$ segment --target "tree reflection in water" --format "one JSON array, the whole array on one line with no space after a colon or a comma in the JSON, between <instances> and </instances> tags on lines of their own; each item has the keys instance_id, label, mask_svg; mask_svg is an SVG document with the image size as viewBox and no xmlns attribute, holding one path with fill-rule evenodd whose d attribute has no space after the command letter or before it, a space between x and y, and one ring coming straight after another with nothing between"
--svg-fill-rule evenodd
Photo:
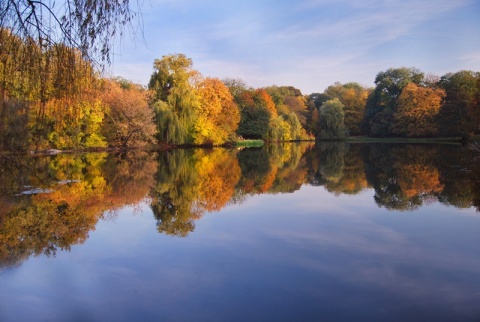
<instances>
[{"instance_id":1,"label":"tree reflection in water","mask_svg":"<svg viewBox=\"0 0 480 322\"><path fill-rule=\"evenodd\" d=\"M58 250L69 250L72 245L83 243L88 237L89 232L93 230L99 219L115 214L115 210L127 205L137 204L146 196L153 186L153 176L156 169L156 154L141 153L117 155L104 153L87 153L85 154L63 154L55 156L25 158L25 156L15 157L10 156L1 158L3 169L0 185L3 191L10 192L0 200L0 267L17 265L32 255L55 255Z\"/></svg>"},{"instance_id":2,"label":"tree reflection in water","mask_svg":"<svg viewBox=\"0 0 480 322\"><path fill-rule=\"evenodd\" d=\"M8 267L18 265L29 257L42 254L53 255L59 250L69 250L72 245L84 243L99 220L116 214L116 209L147 200L152 208L159 232L177 236L186 236L194 230L196 221L208 212L218 211L230 203L239 203L253 195L265 193L292 193L305 184L323 187L331 193L352 195L373 188L375 204L388 210L411 211L424 205L436 202L461 208L476 207L480 212L480 167L474 161L473 150L454 145L353 144L330 142L315 144L310 143L270 144L261 148L237 149L178 149L157 154L137 151L120 154L95 153L75 154L62 154L54 156L29 156L1 155L0 190L0 267Z\"/></svg>"},{"instance_id":3,"label":"tree reflection in water","mask_svg":"<svg viewBox=\"0 0 480 322\"><path fill-rule=\"evenodd\" d=\"M164 233L172 235L185 236L195 228L194 221L198 219L207 211L217 211L224 207L232 197L235 191L235 187L240 177L240 169L235 154L236 150L216 149L200 149L190 150L178 149L165 153L160 156L159 168L157 174L156 185L152 192L152 209L157 222L158 231Z\"/></svg>"}]
</instances>

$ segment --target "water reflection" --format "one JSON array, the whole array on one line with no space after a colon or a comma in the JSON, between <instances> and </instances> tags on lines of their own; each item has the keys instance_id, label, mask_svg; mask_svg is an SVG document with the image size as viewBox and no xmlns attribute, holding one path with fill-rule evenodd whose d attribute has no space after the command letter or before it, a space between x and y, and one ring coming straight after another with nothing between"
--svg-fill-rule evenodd
<instances>
[{"instance_id":1,"label":"water reflection","mask_svg":"<svg viewBox=\"0 0 480 322\"><path fill-rule=\"evenodd\" d=\"M238 159L241 169L241 178L237 188L237 193L241 195L255 194L269 192L269 193L292 192L299 189L302 184L305 183L307 170L306 163L304 156L305 152L314 145L305 143L303 144L281 144L269 145L263 148L241 150L238 154Z\"/></svg>"},{"instance_id":2,"label":"water reflection","mask_svg":"<svg viewBox=\"0 0 480 322\"><path fill-rule=\"evenodd\" d=\"M240 177L241 171L233 150L216 149L208 150L189 150L177 149L160 155L155 186L151 193L152 199L151 206L157 222L158 232L174 235L185 236L195 228L194 220L199 219L206 211L218 211L226 205L234 194L236 185Z\"/></svg>"},{"instance_id":3,"label":"water reflection","mask_svg":"<svg viewBox=\"0 0 480 322\"><path fill-rule=\"evenodd\" d=\"M0 158L3 168L0 185L3 192L0 207L0 267L17 265L32 255L55 255L58 250L69 250L72 245L81 244L87 239L90 231L94 230L98 220L112 214L121 207L138 203L146 196L153 186L153 175L156 170L156 155L144 153L117 155L102 153L88 153L86 154L63 154L55 156L26 158L22 156L4 156Z\"/></svg>"},{"instance_id":4,"label":"water reflection","mask_svg":"<svg viewBox=\"0 0 480 322\"><path fill-rule=\"evenodd\" d=\"M439 201L445 204L461 208L466 208L474 206L478 207L478 194L479 190L478 181L479 176L478 165L473 162L473 156L468 149L456 146L440 145L372 145L364 149L365 171L369 183L375 190L375 200L378 205L393 210L414 210L423 205Z\"/></svg>"},{"instance_id":5,"label":"water reflection","mask_svg":"<svg viewBox=\"0 0 480 322\"><path fill-rule=\"evenodd\" d=\"M134 205L145 199L149 202L157 223L157 229L160 233L185 237L195 229L195 222L208 212L219 211L230 203L241 203L251 195L267 193L290 193L299 189L302 185L321 186L337 196L344 194L355 195L366 189L374 189L374 203L389 210L411 211L436 202L460 208L476 207L480 211L480 167L473 160L472 152L460 146L440 145L407 145L324 143L317 145L303 143L296 144L268 145L262 148L241 149L179 149L157 154L137 151L121 154L94 153L31 157L8 155L1 155L0 190L0 267L8 267L18 265L29 257L41 254L54 255L59 250L69 250L72 245L83 243L100 219L115 215L115 210L127 205Z\"/></svg>"}]
</instances>

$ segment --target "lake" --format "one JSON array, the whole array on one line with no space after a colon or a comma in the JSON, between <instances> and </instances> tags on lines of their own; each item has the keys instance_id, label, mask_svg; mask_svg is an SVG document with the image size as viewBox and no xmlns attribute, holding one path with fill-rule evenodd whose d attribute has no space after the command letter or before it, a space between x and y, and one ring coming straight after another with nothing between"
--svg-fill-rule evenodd
<instances>
[{"instance_id":1,"label":"lake","mask_svg":"<svg viewBox=\"0 0 480 322\"><path fill-rule=\"evenodd\" d=\"M399 144L293 143L243 149L180 149L164 152L146 152L63 154L51 156L0 155L0 321L480 321L480 165L474 161L473 151L459 145Z\"/></svg>"}]
</instances>

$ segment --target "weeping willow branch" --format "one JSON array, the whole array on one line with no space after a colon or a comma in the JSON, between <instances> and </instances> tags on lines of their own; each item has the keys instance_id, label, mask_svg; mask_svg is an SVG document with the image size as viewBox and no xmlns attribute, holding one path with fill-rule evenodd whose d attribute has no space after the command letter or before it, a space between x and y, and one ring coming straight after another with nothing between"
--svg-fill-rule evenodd
<instances>
[{"instance_id":1,"label":"weeping willow branch","mask_svg":"<svg viewBox=\"0 0 480 322\"><path fill-rule=\"evenodd\" d=\"M92 62L110 63L115 37L123 35L125 27L136 17L137 13L131 10L131 0L65 0L60 3L56 3L52 0L1 0L0 5L0 28L7 29L13 34L24 39L33 39L40 47L61 44L80 50L83 56Z\"/></svg>"}]
</instances>

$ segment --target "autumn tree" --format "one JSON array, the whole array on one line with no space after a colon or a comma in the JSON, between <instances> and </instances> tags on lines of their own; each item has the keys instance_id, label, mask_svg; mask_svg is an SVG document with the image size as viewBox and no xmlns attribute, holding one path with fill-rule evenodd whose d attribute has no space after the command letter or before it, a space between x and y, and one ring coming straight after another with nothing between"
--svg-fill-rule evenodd
<instances>
[{"instance_id":1,"label":"autumn tree","mask_svg":"<svg viewBox=\"0 0 480 322\"><path fill-rule=\"evenodd\" d=\"M376 86L369 96L367 102L363 123L366 131L370 136L386 136L390 135L390 125L392 117L396 110L396 101L405 86L409 83L414 83L420 86L424 79L424 74L417 69L413 68L391 68L384 72L378 73L375 79Z\"/></svg>"},{"instance_id":2,"label":"autumn tree","mask_svg":"<svg viewBox=\"0 0 480 322\"><path fill-rule=\"evenodd\" d=\"M393 116L393 123L391 129L392 133L410 137L426 137L435 136L437 132L436 116L440 109L442 100L445 96L445 92L440 89L432 89L419 86L414 83L408 83L403 89L397 100L396 111Z\"/></svg>"},{"instance_id":3,"label":"autumn tree","mask_svg":"<svg viewBox=\"0 0 480 322\"><path fill-rule=\"evenodd\" d=\"M206 78L199 83L198 90L199 101L198 110L198 119L195 125L195 144L208 144L219 145L229 141L234 141L236 132L240 118L240 114L238 108L233 99L233 97L227 87L219 79L211 78Z\"/></svg>"},{"instance_id":4,"label":"autumn tree","mask_svg":"<svg viewBox=\"0 0 480 322\"><path fill-rule=\"evenodd\" d=\"M8 135L1 142L9 147L26 149L32 143L37 150L51 141L52 121L48 119L47 102L52 105L51 100L55 98L57 107L68 104L74 109L85 107L74 97L84 86L69 86L79 78L79 62L100 66L110 62L113 40L118 35L122 35L124 27L131 22L136 12L131 10L130 1L65 0L60 2L41 0L34 1L26 0L5 0L0 2L0 73L11 79L0 84L1 97L0 130ZM87 145L103 145L102 139L82 130L84 136L70 140L69 147ZM15 129L28 135L18 136ZM25 130L25 123L29 123L30 128ZM75 111L77 115L85 111ZM30 111L33 103L35 110ZM25 120L32 115L32 120ZM60 135L58 129L53 129Z\"/></svg>"},{"instance_id":5,"label":"autumn tree","mask_svg":"<svg viewBox=\"0 0 480 322\"><path fill-rule=\"evenodd\" d=\"M240 117L237 105L227 86L218 79L210 78L202 78L200 74L192 68L192 60L181 54L175 55L164 56L161 60L155 60L153 73L150 80L149 87L154 92L154 108L156 115L158 130L158 137L161 142L180 145L185 144L208 145L218 145L234 140ZM255 99L259 102L266 102L266 108L275 108L265 100L269 98L256 95Z\"/></svg>"},{"instance_id":6,"label":"autumn tree","mask_svg":"<svg viewBox=\"0 0 480 322\"><path fill-rule=\"evenodd\" d=\"M302 94L300 90L292 86L269 86L264 89L272 98L275 104L278 114L282 115L286 115L292 112L296 115L298 119L303 126L306 124L307 109L306 102L306 98Z\"/></svg>"},{"instance_id":7,"label":"autumn tree","mask_svg":"<svg viewBox=\"0 0 480 322\"><path fill-rule=\"evenodd\" d=\"M265 139L271 141L289 141L309 138L297 114L303 109L301 99L288 94L301 93L292 87L279 87L273 86L271 87L253 90L244 90L238 94L235 98L240 110L241 118L237 133L245 138L260 139ZM289 97L299 103L289 103ZM285 103L297 106L291 109Z\"/></svg>"},{"instance_id":8,"label":"autumn tree","mask_svg":"<svg viewBox=\"0 0 480 322\"><path fill-rule=\"evenodd\" d=\"M57 45L42 54L46 65L37 85L38 93L30 102L31 111L29 125L29 130L32 135L32 143L36 148L53 147L61 149L72 148L105 147L107 143L100 131L104 116L103 108L97 90L98 79L91 63L85 60L78 51L63 45Z\"/></svg>"},{"instance_id":9,"label":"autumn tree","mask_svg":"<svg viewBox=\"0 0 480 322\"><path fill-rule=\"evenodd\" d=\"M155 116L153 110L149 107L148 100L148 92L140 86L131 83L122 79L117 80L109 80L105 81L104 90L102 94L102 101L107 106L105 119L102 131L111 146L128 147L138 147L143 146L147 143L155 143L156 127L154 120Z\"/></svg>"},{"instance_id":10,"label":"autumn tree","mask_svg":"<svg viewBox=\"0 0 480 322\"><path fill-rule=\"evenodd\" d=\"M24 149L29 145L30 134L27 130L29 115L28 93L32 85L31 82L25 82L26 78L22 76L28 68L29 59L27 53L27 45L23 40L6 29L0 28L0 131L0 146L12 149Z\"/></svg>"},{"instance_id":11,"label":"autumn tree","mask_svg":"<svg viewBox=\"0 0 480 322\"><path fill-rule=\"evenodd\" d=\"M253 99L254 101L257 106L264 108L269 111L272 117L275 118L279 115L277 111L276 106L272 98L265 89L258 89L254 91Z\"/></svg>"},{"instance_id":12,"label":"autumn tree","mask_svg":"<svg viewBox=\"0 0 480 322\"><path fill-rule=\"evenodd\" d=\"M0 102L0 129L5 135L2 139L3 146L37 149L48 147L63 148L76 148L105 146L106 142L100 133L100 125L104 116L95 93L97 80L92 64L84 59L78 51L62 44L59 44L43 49L34 42L16 37L9 30L0 30L0 37L4 45L0 49L0 89L1 93ZM23 132L23 135L16 135L17 131ZM12 55L17 57L12 60Z\"/></svg>"}]
</instances>

